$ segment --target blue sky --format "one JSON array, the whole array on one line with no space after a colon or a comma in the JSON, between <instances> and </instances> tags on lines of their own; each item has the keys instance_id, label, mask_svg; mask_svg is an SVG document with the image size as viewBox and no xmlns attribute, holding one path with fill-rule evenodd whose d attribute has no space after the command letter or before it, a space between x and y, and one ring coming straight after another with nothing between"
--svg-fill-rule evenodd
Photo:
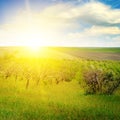
<instances>
[{"instance_id":1,"label":"blue sky","mask_svg":"<svg viewBox=\"0 0 120 120\"><path fill-rule=\"evenodd\" d=\"M66 46L99 47L120 47L120 0L43 0L0 0L0 45L8 46L9 45L29 45L52 46Z\"/></svg>"}]
</instances>

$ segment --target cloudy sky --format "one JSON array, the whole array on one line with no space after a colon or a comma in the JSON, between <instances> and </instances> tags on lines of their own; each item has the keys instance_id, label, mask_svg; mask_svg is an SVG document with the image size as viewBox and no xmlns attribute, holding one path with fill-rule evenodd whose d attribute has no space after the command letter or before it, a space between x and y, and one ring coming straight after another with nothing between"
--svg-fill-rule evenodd
<instances>
[{"instance_id":1,"label":"cloudy sky","mask_svg":"<svg viewBox=\"0 0 120 120\"><path fill-rule=\"evenodd\" d=\"M6 46L31 45L48 46L71 46L94 47L120 47L120 0L0 0L0 46Z\"/></svg>"}]
</instances>

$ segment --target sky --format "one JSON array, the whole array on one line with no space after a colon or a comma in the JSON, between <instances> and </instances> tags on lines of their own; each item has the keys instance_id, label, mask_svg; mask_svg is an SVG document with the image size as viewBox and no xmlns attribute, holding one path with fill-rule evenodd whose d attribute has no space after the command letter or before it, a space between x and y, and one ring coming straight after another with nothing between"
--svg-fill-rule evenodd
<instances>
[{"instance_id":1,"label":"sky","mask_svg":"<svg viewBox=\"0 0 120 120\"><path fill-rule=\"evenodd\" d=\"M71 46L76 47L74 46L81 47L120 47L120 0L0 0L0 46Z\"/></svg>"}]
</instances>

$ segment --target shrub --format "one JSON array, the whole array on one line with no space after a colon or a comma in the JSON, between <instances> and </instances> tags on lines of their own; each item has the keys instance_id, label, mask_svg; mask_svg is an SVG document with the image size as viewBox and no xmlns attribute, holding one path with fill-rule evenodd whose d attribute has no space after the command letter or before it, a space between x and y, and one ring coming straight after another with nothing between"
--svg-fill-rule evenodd
<instances>
[{"instance_id":1,"label":"shrub","mask_svg":"<svg viewBox=\"0 0 120 120\"><path fill-rule=\"evenodd\" d=\"M84 87L86 94L111 94L116 90L120 83L120 78L114 76L116 75L111 71L105 71L93 69L89 70L88 70L83 73L83 79Z\"/></svg>"}]
</instances>

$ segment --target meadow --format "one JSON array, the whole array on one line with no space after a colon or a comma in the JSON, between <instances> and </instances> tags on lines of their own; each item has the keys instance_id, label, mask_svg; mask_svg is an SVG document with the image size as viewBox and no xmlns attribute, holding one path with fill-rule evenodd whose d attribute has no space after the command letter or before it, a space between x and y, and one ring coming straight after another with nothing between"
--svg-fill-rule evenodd
<instances>
[{"instance_id":1,"label":"meadow","mask_svg":"<svg viewBox=\"0 0 120 120\"><path fill-rule=\"evenodd\" d=\"M0 120L120 120L120 57L120 48L85 48L49 47L41 48L37 50L24 47L1 47L0 50Z\"/></svg>"}]
</instances>

